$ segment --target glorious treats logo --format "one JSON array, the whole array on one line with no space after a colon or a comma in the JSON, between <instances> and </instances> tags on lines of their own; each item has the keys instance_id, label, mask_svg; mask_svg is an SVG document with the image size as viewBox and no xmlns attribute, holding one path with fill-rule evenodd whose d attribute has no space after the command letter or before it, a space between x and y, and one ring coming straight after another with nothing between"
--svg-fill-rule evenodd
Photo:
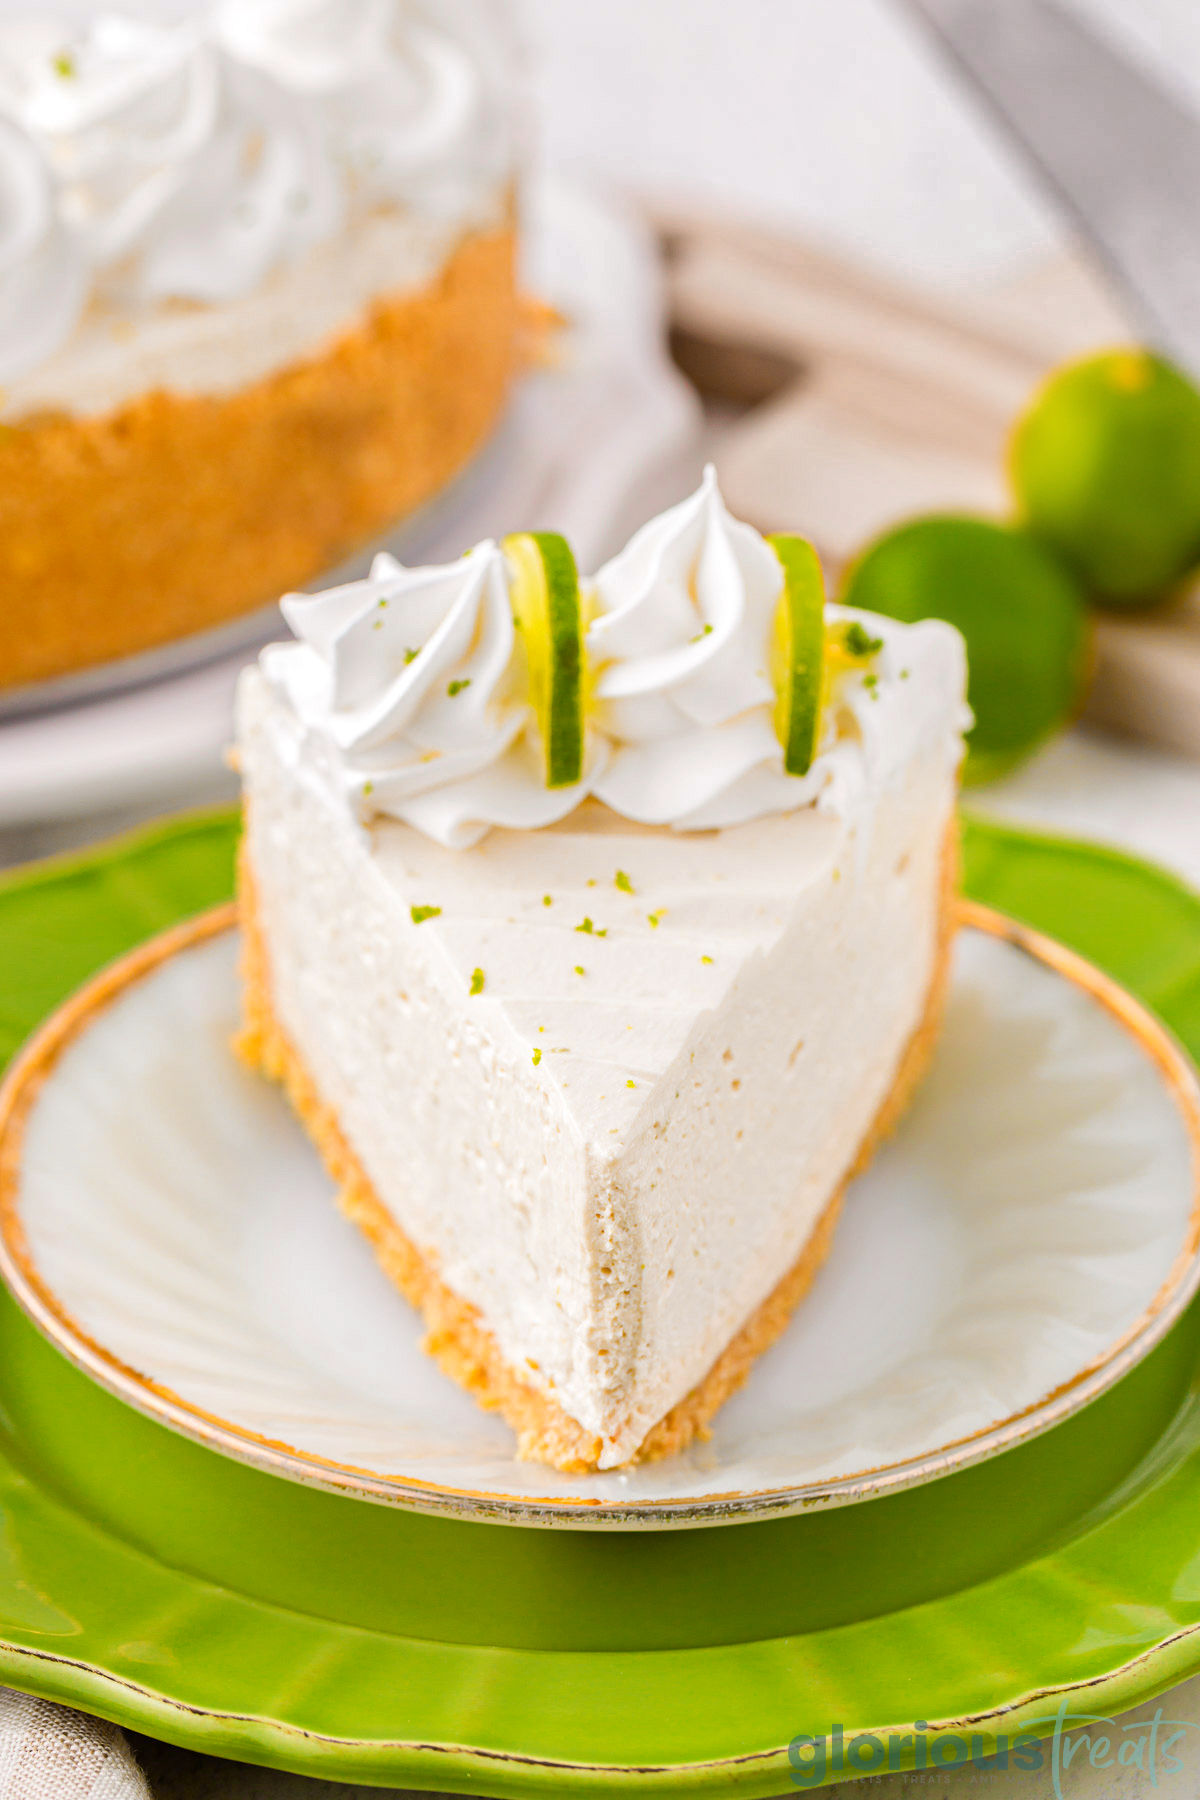
<instances>
[{"instance_id":1,"label":"glorious treats logo","mask_svg":"<svg viewBox=\"0 0 1200 1800\"><path fill-rule=\"evenodd\" d=\"M797 1735L788 1746L792 1781L798 1788L812 1788L834 1779L928 1770L942 1771L969 1766L974 1770L1049 1774L1056 1800L1063 1800L1063 1776L1074 1765L1088 1764L1095 1769L1137 1768L1152 1788L1184 1768L1179 1748L1189 1732L1200 1729L1194 1721L1166 1718L1160 1706L1151 1716L1128 1721L1071 1709L1065 1700L1056 1713L1028 1721L1012 1734L957 1733L934 1730L926 1720L916 1720L910 1730L847 1735L843 1727L835 1724L825 1736Z\"/></svg>"}]
</instances>

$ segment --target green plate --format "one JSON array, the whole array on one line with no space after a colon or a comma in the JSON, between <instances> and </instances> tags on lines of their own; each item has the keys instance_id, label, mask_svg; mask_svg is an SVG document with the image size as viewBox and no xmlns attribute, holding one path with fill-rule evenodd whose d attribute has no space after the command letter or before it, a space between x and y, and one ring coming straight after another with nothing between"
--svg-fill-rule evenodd
<instances>
[{"instance_id":1,"label":"green plate","mask_svg":"<svg viewBox=\"0 0 1200 1800\"><path fill-rule=\"evenodd\" d=\"M1092 1715L1127 1708L1200 1667L1200 1307L1195 1307L1150 1357L1090 1408L1034 1442L928 1486L838 1511L707 1531L644 1535L539 1532L403 1513L286 1482L209 1452L124 1407L65 1363L5 1297L0 1300L0 1681L78 1705L176 1743L335 1779L507 1796L613 1792L632 1783L659 1794L772 1795L790 1789L790 1740L871 1731L910 1735L917 1718L949 1754L966 1741L981 1753L1022 1727L1042 1731L1077 1696ZM175 822L100 852L10 879L0 890L0 1028L6 1053L75 983L135 941L229 892L235 823L225 814ZM972 823L967 830L967 884L972 894L1070 943L1141 994L1194 1050L1200 1049L1200 901L1167 876L1115 854Z\"/></svg>"}]
</instances>

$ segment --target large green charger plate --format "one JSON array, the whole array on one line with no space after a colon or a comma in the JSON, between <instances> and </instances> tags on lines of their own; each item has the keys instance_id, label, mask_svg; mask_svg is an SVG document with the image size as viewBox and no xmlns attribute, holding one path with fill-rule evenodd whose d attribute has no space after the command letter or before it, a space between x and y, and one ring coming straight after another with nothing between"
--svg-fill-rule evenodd
<instances>
[{"instance_id":1,"label":"large green charger plate","mask_svg":"<svg viewBox=\"0 0 1200 1800\"><path fill-rule=\"evenodd\" d=\"M1200 1667L1200 1302L1143 1364L1083 1413L1021 1448L927 1486L838 1511L711 1530L631 1536L525 1530L414 1515L291 1484L210 1452L123 1406L72 1368L3 1296L0 1300L0 1679L187 1746L338 1779L507 1796L616 1791L634 1783L659 1794L772 1795L790 1789L789 1742L798 1735L908 1730L927 1720L931 1737L967 1734L981 1750L1022 1727L1044 1731L1063 1702L1102 1714L1132 1705ZM104 960L230 891L236 823L224 813L174 822L98 852L11 878L0 889L0 1049L9 1054L40 1017ZM973 823L966 830L966 883L971 894L1072 944L1152 1005L1195 1052L1200 1051L1200 900L1162 873L1112 853Z\"/></svg>"}]
</instances>

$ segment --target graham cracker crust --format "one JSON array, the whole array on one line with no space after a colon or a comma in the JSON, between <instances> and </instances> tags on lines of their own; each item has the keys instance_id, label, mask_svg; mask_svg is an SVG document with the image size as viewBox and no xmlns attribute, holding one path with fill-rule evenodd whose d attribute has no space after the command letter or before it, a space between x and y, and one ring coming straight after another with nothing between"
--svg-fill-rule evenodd
<instances>
[{"instance_id":1,"label":"graham cracker crust","mask_svg":"<svg viewBox=\"0 0 1200 1800\"><path fill-rule=\"evenodd\" d=\"M423 1348L483 1409L498 1412L517 1436L517 1456L573 1473L596 1470L603 1443L508 1365L477 1311L442 1282L430 1257L407 1237L384 1206L299 1055L274 1017L268 957L259 923L253 875L244 839L239 862L238 905L242 937L243 1025L234 1046L243 1062L281 1084L337 1186L339 1207L366 1235L385 1273L423 1317L428 1328ZM846 1188L899 1121L933 1053L948 989L957 897L957 829L952 820L943 847L938 946L922 1017L902 1053L893 1085L796 1262L728 1344L703 1379L648 1432L629 1463L661 1459L708 1435L708 1424L727 1399L744 1384L755 1360L779 1338L830 1250Z\"/></svg>"},{"instance_id":2,"label":"graham cracker crust","mask_svg":"<svg viewBox=\"0 0 1200 1800\"><path fill-rule=\"evenodd\" d=\"M378 301L356 326L314 355L226 396L186 395L157 390L98 418L73 418L55 412L0 427L0 653L0 688L41 680L128 655L216 626L272 601L333 565L435 494L465 465L497 419L521 355L522 306L515 289L515 233L509 228L468 235L429 287Z\"/></svg>"}]
</instances>

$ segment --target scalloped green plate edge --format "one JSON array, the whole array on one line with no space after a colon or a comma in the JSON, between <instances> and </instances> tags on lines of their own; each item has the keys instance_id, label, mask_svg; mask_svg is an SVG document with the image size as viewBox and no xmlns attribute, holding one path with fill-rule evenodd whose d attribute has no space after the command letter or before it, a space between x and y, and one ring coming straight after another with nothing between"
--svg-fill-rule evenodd
<instances>
[{"instance_id":1,"label":"scalloped green plate edge","mask_svg":"<svg viewBox=\"0 0 1200 1800\"><path fill-rule=\"evenodd\" d=\"M414 1535L436 1527L458 1533L454 1555L478 1565L477 1580L528 1598L528 1640L498 1648L353 1626L233 1590L139 1544L137 1521L120 1528L88 1508L86 1481L67 1472L28 1426L30 1395L43 1417L79 1431L82 1456L128 1460L129 1446L151 1446L150 1474L178 1465L174 1506L209 1456L102 1396L33 1333L6 1297L0 1309L0 1680L84 1708L174 1743L344 1781L499 1795L610 1792L633 1783L661 1794L773 1795L791 1787L787 1744L798 1733L912 1730L914 1717L930 1721L931 1735L977 1735L989 1749L998 1733L1045 1727L1062 1700L1117 1712L1200 1668L1200 1430L1194 1398L1198 1315L1194 1311L1143 1370L1176 1368L1186 1398L1166 1431L1126 1482L1086 1519L1024 1560L961 1588L882 1613L759 1641L700 1642L695 1647L554 1649L567 1626L556 1612L545 1534L392 1515L430 1556L451 1539ZM229 893L237 820L229 812L175 820L81 856L42 865L0 883L0 1052L7 1054L48 1010L97 966L183 915ZM1200 1049L1200 900L1163 872L1097 846L1077 845L970 820L964 830L967 891L1072 945L1128 985L1163 1016L1194 1054ZM785 1556L805 1520L683 1535L730 1546L657 1551L660 1564L700 1570L696 1626L732 1601L716 1589L738 1569L738 1544ZM579 1584L646 1552L605 1538L571 1554L598 1564ZM1041 1441L1066 1451L1092 1444L1087 1420ZM250 1472L269 1503L307 1492ZM1122 1383L1108 1398L1128 1415L1148 1391ZM212 1457L215 1492L233 1465ZM197 1543L215 1522L191 1520ZM976 1534L989 1530L986 1514L970 1521Z\"/></svg>"}]
</instances>

